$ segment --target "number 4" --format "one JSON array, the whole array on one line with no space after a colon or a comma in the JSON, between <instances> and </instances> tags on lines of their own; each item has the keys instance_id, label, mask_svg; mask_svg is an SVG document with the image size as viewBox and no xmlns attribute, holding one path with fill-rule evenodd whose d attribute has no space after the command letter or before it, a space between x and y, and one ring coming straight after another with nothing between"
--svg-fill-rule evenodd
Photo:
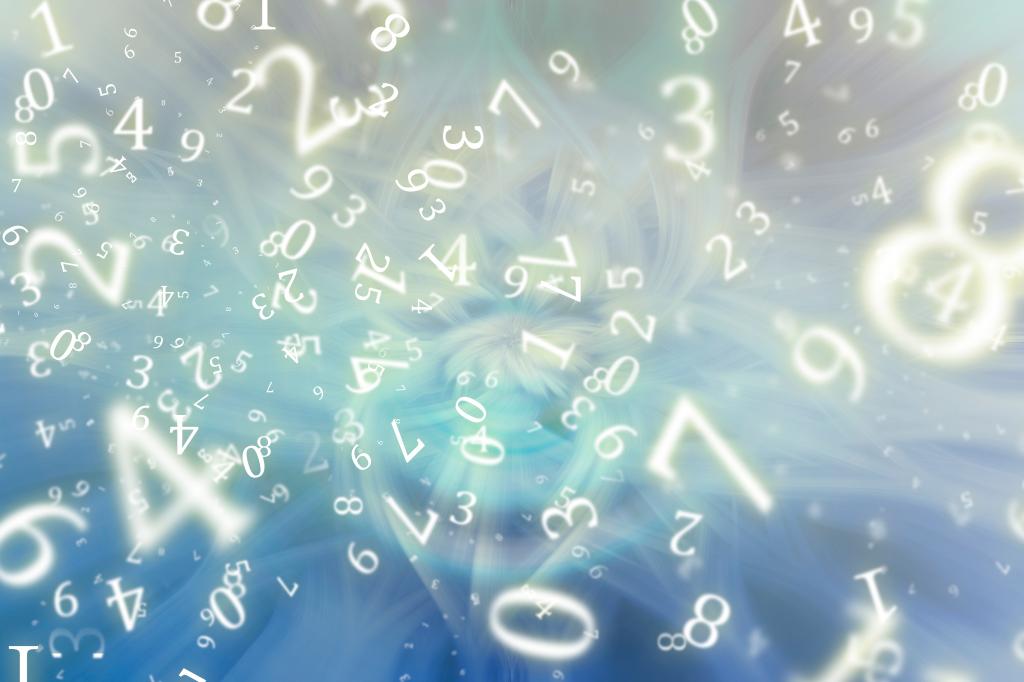
<instances>
[{"instance_id":1,"label":"number 4","mask_svg":"<svg viewBox=\"0 0 1024 682\"><path fill-rule=\"evenodd\" d=\"M821 20L816 18L812 22L805 1L807 0L792 0L785 28L784 37L787 38L798 35L804 34L806 38L806 43L805 47L811 47L822 43L816 36L814 30L821 27ZM798 27L798 22L803 25Z\"/></svg>"},{"instance_id":2,"label":"number 4","mask_svg":"<svg viewBox=\"0 0 1024 682\"><path fill-rule=\"evenodd\" d=\"M136 97L132 104L114 129L114 135L127 135L134 136L135 139L131 150L145 150L147 149L144 143L145 136L153 134L153 127L144 128L143 113L143 99L140 97ZM126 125L128 121L129 117L134 117L134 129L128 129Z\"/></svg>"},{"instance_id":3,"label":"number 4","mask_svg":"<svg viewBox=\"0 0 1024 682\"><path fill-rule=\"evenodd\" d=\"M652 451L647 464L648 469L666 480L675 480L677 474L671 465L671 458L676 446L683 437L688 427L692 425L707 443L733 479L748 496L762 514L767 514L771 509L773 502L770 494L708 420L688 397L684 396L678 400L663 429Z\"/></svg>"}]
</instances>

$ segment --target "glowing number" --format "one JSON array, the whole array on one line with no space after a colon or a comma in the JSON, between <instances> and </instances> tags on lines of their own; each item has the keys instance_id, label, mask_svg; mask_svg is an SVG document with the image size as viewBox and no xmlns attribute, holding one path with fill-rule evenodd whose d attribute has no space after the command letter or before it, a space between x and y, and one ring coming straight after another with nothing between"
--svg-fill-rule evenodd
<instances>
[{"instance_id":1,"label":"glowing number","mask_svg":"<svg viewBox=\"0 0 1024 682\"><path fill-rule=\"evenodd\" d=\"M860 355L848 341L835 331L825 327L813 327L804 332L797 341L793 350L793 363L801 375L813 384L831 383L839 374L844 366L848 366L853 376L853 385L849 394L849 401L858 402L863 395L865 384L865 367ZM813 362L809 356L809 346L815 343L827 345L834 355L832 363L823 367Z\"/></svg>"},{"instance_id":2,"label":"glowing number","mask_svg":"<svg viewBox=\"0 0 1024 682\"><path fill-rule=\"evenodd\" d=\"M144 547L152 547L166 536L192 511L203 517L219 539L226 540L242 531L251 522L248 514L228 504L215 493L209 480L192 471L172 449L150 431L139 431L134 427L131 410L126 406L116 406L110 414L109 427L113 444L112 450L118 478L122 481L122 490L129 523L135 539ZM157 519L135 512L131 500L143 487L138 462L146 462L163 476L169 484L178 489L179 493L163 510Z\"/></svg>"},{"instance_id":3,"label":"glowing number","mask_svg":"<svg viewBox=\"0 0 1024 682\"><path fill-rule=\"evenodd\" d=\"M69 124L56 129L51 136L47 145L47 151L48 159L42 163L33 163L28 159L29 147L35 144L35 133L30 133L33 137L33 141L15 145L15 164L18 172L33 176L40 177L57 173L62 169L58 152L62 144L69 140L79 140L79 147L87 146L92 150L90 159L81 166L80 172L85 175L93 175L99 170L101 158L98 140L92 130L80 124ZM25 133L15 133L15 142L19 141L17 136Z\"/></svg>"},{"instance_id":4,"label":"glowing number","mask_svg":"<svg viewBox=\"0 0 1024 682\"><path fill-rule=\"evenodd\" d=\"M510 85L507 80L503 79L500 83L487 109L495 115L501 116L500 103L503 97L507 94L516 104L533 127L538 129L542 126L541 122L519 95Z\"/></svg>"},{"instance_id":5,"label":"glowing number","mask_svg":"<svg viewBox=\"0 0 1024 682\"><path fill-rule=\"evenodd\" d=\"M410 26L405 17L399 14L391 14L385 20L384 26L376 28L370 33L370 42L376 49L382 52L391 52L396 46L399 38L406 36L410 30ZM392 27L392 23L400 23L401 25L396 32ZM387 35L386 41L381 43L377 36Z\"/></svg>"},{"instance_id":6,"label":"glowing number","mask_svg":"<svg viewBox=\"0 0 1024 682\"><path fill-rule=\"evenodd\" d=\"M566 349L560 348L550 342L535 335L523 329L522 334L522 352L527 353L531 345L535 346L558 357L560 360L559 368L563 370L567 367L569 361L572 356L576 346L575 342Z\"/></svg>"},{"instance_id":7,"label":"glowing number","mask_svg":"<svg viewBox=\"0 0 1024 682\"><path fill-rule=\"evenodd\" d=\"M454 515L449 515L448 520L452 523L461 526L467 525L472 521L474 516L472 510L477 501L475 494L469 491L458 491L456 494L460 499L463 495L468 497L468 502L457 505L457 509L465 514L465 519L457 520Z\"/></svg>"},{"instance_id":8,"label":"glowing number","mask_svg":"<svg viewBox=\"0 0 1024 682\"><path fill-rule=\"evenodd\" d=\"M682 11L686 25L681 33L686 45L686 49L689 54L694 55L700 54L704 49L705 45L704 39L710 37L716 33L718 28L718 18L707 0L683 0ZM706 27L695 19L692 8L694 4L698 6L706 19Z\"/></svg>"},{"instance_id":9,"label":"glowing number","mask_svg":"<svg viewBox=\"0 0 1024 682\"><path fill-rule=\"evenodd\" d=\"M359 572L365 575L370 575L374 573L379 566L379 559L376 553L368 549L360 551L358 555L354 555L355 543L351 541L348 546L348 558L352 566Z\"/></svg>"},{"instance_id":10,"label":"glowing number","mask_svg":"<svg viewBox=\"0 0 1024 682\"><path fill-rule=\"evenodd\" d=\"M418 530L408 516L391 496L385 494L385 501L422 547L426 545L439 519L439 515L434 510L428 509L427 514L428 519L426 524L422 530Z\"/></svg>"},{"instance_id":11,"label":"glowing number","mask_svg":"<svg viewBox=\"0 0 1024 682\"><path fill-rule=\"evenodd\" d=\"M667 480L676 480L676 473L671 464L671 458L677 444L681 441L687 430L691 425L709 445L713 454L717 457L726 470L762 514L768 514L773 504L771 496L765 488L755 477L731 447L719 434L713 426L688 397L682 395L677 402L653 448L647 463L647 468L657 475Z\"/></svg>"},{"instance_id":12,"label":"glowing number","mask_svg":"<svg viewBox=\"0 0 1024 682\"><path fill-rule=\"evenodd\" d=\"M198 158L203 151L205 142L205 136L201 131L194 129L186 129L182 135L180 143L183 149L192 152L192 155L187 158L183 157L179 157L185 164L193 161ZM198 141L193 145L189 143L189 137L194 134L198 136Z\"/></svg>"},{"instance_id":13,"label":"glowing number","mask_svg":"<svg viewBox=\"0 0 1024 682\"><path fill-rule=\"evenodd\" d=\"M137 96L131 105L113 131L115 135L128 135L134 137L134 142L131 150L145 150L146 148L144 141L145 136L153 134L153 127L143 128L143 99ZM134 119L134 129L129 129L126 125L130 116Z\"/></svg>"},{"instance_id":14,"label":"glowing number","mask_svg":"<svg viewBox=\"0 0 1024 682\"><path fill-rule=\"evenodd\" d=\"M692 646L703 649L714 647L719 637L718 627L728 621L731 614L730 604L723 598L714 594L704 594L696 600L694 607L695 618L691 619L684 625L683 634L686 639ZM719 605L720 613L715 619L708 619L704 613L705 605L712 600ZM702 640L694 639L694 631L699 625L708 628L708 636Z\"/></svg>"},{"instance_id":15,"label":"glowing number","mask_svg":"<svg viewBox=\"0 0 1024 682\"><path fill-rule=\"evenodd\" d=\"M590 647L594 639L591 633L596 633L596 620L586 605L572 597L556 591L544 589L534 589L529 593L519 589L509 589L499 595L492 604L489 611L489 625L492 633L499 642L518 653L531 657L550 660L565 660L578 657ZM550 641L544 638L527 636L511 631L502 621L502 613L510 607L522 605L532 606L536 603L544 604L548 611L555 609L575 618L582 624L583 632L576 641Z\"/></svg>"},{"instance_id":16,"label":"glowing number","mask_svg":"<svg viewBox=\"0 0 1024 682\"><path fill-rule=\"evenodd\" d=\"M675 520L679 520L682 518L688 519L686 525L673 536L670 541L670 548L673 554L683 557L693 556L697 549L693 547L682 549L679 543L686 534L699 524L703 517L701 514L694 513L681 510L677 510L675 514Z\"/></svg>"},{"instance_id":17,"label":"glowing number","mask_svg":"<svg viewBox=\"0 0 1024 682\"><path fill-rule=\"evenodd\" d=\"M458 189L465 185L467 178L467 174L465 168L456 162L444 159L434 159L425 163L423 168L410 171L407 177L408 186L402 184L395 179L396 186L404 192L418 192L429 186L445 189ZM458 179L448 180L431 175L431 170L437 168L447 170L458 176ZM417 175L423 179L414 185L414 179Z\"/></svg>"},{"instance_id":18,"label":"glowing number","mask_svg":"<svg viewBox=\"0 0 1024 682\"><path fill-rule=\"evenodd\" d=\"M816 18L812 22L804 0L792 0L787 19L784 34L785 38L804 34L806 39L805 47L811 47L822 43L815 35L814 30L821 27L821 20Z\"/></svg>"},{"instance_id":19,"label":"glowing number","mask_svg":"<svg viewBox=\"0 0 1024 682\"><path fill-rule=\"evenodd\" d=\"M661 86L661 94L663 98L670 98L683 87L693 91L693 104L676 115L674 119L677 124L696 130L698 140L691 148L683 150L670 143L665 145L664 152L666 159L675 162L681 162L686 164L692 176L698 166L695 162L704 158L712 151L715 142L713 126L705 114L711 102L712 96L711 88L705 80L697 76L680 76L663 82ZM694 178L699 178L700 171Z\"/></svg>"},{"instance_id":20,"label":"glowing number","mask_svg":"<svg viewBox=\"0 0 1024 682\"><path fill-rule=\"evenodd\" d=\"M467 274L477 269L477 262L468 263L467 244L467 238L465 234L460 234L449 249L440 260L433 252L435 244L431 244L419 257L418 260L427 259L451 282L460 287L470 286ZM457 258L455 265L449 267L448 263L453 257Z\"/></svg>"},{"instance_id":21,"label":"glowing number","mask_svg":"<svg viewBox=\"0 0 1024 682\"><path fill-rule=\"evenodd\" d=\"M722 243L725 254L723 269L723 274L724 280L728 282L746 270L748 265L745 259L740 258L737 264L733 264L732 260L733 254L733 245L730 237L723 234L718 234L708 241L705 249L709 254L713 251L715 244Z\"/></svg>"},{"instance_id":22,"label":"glowing number","mask_svg":"<svg viewBox=\"0 0 1024 682\"><path fill-rule=\"evenodd\" d=\"M560 538L560 533L550 527L551 519L556 518L562 518L570 528L574 526L574 521L572 517L573 511L577 508L582 508L589 511L590 517L587 523L587 528L595 528L598 524L598 514L596 508L590 500L581 497L574 499L566 505L564 509L553 507L546 508L542 515L541 521L544 532L550 539L554 540Z\"/></svg>"},{"instance_id":23,"label":"glowing number","mask_svg":"<svg viewBox=\"0 0 1024 682\"><path fill-rule=\"evenodd\" d=\"M71 523L77 530L84 531L87 526L85 519L76 512L68 508L44 504L28 505L0 521L0 546L16 533L23 533L34 541L38 549L36 558L24 568L11 572L0 568L0 582L16 588L25 587L34 583L43 577L50 569L54 562L55 552L52 542L35 524L46 517L55 517Z\"/></svg>"},{"instance_id":24,"label":"glowing number","mask_svg":"<svg viewBox=\"0 0 1024 682\"><path fill-rule=\"evenodd\" d=\"M83 254L75 242L62 232L54 228L39 228L31 233L22 252L22 271L32 273L36 283L41 283L44 279L43 273L37 272L33 266L33 257L36 251L46 247L50 247L65 252L103 299L112 305L119 304L124 290L129 252L129 248L121 242L113 242L112 246L115 256L109 281L105 283Z\"/></svg>"},{"instance_id":25,"label":"glowing number","mask_svg":"<svg viewBox=\"0 0 1024 682\"><path fill-rule=\"evenodd\" d=\"M618 310L613 313L610 322L610 326L612 334L617 336L621 333L615 324L619 320L623 320L629 324L646 343L652 343L656 319L653 315L646 315L646 329L642 329L635 317L627 311L623 310Z\"/></svg>"},{"instance_id":26,"label":"glowing number","mask_svg":"<svg viewBox=\"0 0 1024 682\"><path fill-rule=\"evenodd\" d=\"M895 14L897 21L902 21L908 28L907 35L900 35L894 30L888 33L887 38L889 42L901 48L910 48L920 44L924 36L925 30L924 24L920 16L913 14L909 5L916 4L925 4L929 0L897 0Z\"/></svg>"},{"instance_id":27,"label":"glowing number","mask_svg":"<svg viewBox=\"0 0 1024 682\"><path fill-rule=\"evenodd\" d=\"M296 106L295 129L295 140L297 152L303 156L320 146L351 125L347 119L337 119L323 125L319 130L312 130L310 122L315 79L313 63L307 53L296 45L286 45L274 49L265 56L253 70L238 69L233 72L232 76L247 75L250 82L225 106L225 110L246 114L251 113L252 105L241 106L236 103L256 88L265 88L268 82L268 73L271 66L280 60L293 65L298 75L299 89ZM337 101L336 96L331 102Z\"/></svg>"},{"instance_id":28,"label":"glowing number","mask_svg":"<svg viewBox=\"0 0 1024 682\"><path fill-rule=\"evenodd\" d=\"M559 75L564 75L572 71L572 83L578 82L580 75L580 69L576 60L568 52L561 50L557 50L550 55L548 64L551 71ZM556 58L559 60L556 64Z\"/></svg>"},{"instance_id":29,"label":"glowing number","mask_svg":"<svg viewBox=\"0 0 1024 682\"><path fill-rule=\"evenodd\" d=\"M52 12L47 1L45 0L31 13L30 18L36 18L37 15L41 16L43 21L52 46L50 50L42 54L44 58L65 52L71 50L75 46L62 43L56 25Z\"/></svg>"},{"instance_id":30,"label":"glowing number","mask_svg":"<svg viewBox=\"0 0 1024 682\"><path fill-rule=\"evenodd\" d=\"M1008 85L1008 76L1006 68L1000 63L990 63L984 67L977 82L968 83L958 101L960 108L966 111L974 111L980 103L984 107L991 108L997 106L1004 99ZM996 74L998 78L994 94L990 92L989 84L992 73Z\"/></svg>"},{"instance_id":31,"label":"glowing number","mask_svg":"<svg viewBox=\"0 0 1024 682\"><path fill-rule=\"evenodd\" d=\"M866 42L872 34L874 26L874 19L871 10L866 7L857 7L852 10L849 16L849 22L851 27L855 30L864 31L864 35L856 41L858 45ZM864 18L858 21L858 17Z\"/></svg>"},{"instance_id":32,"label":"glowing number","mask_svg":"<svg viewBox=\"0 0 1024 682\"><path fill-rule=\"evenodd\" d=\"M303 193L299 190L292 188L288 191L297 198L305 200L311 200L319 197L329 191L333 183L333 176L330 170L325 166L321 164L315 164L307 169L303 176L303 180L309 190L309 193ZM320 174L325 177L318 187L313 185L313 175Z\"/></svg>"},{"instance_id":33,"label":"glowing number","mask_svg":"<svg viewBox=\"0 0 1024 682\"><path fill-rule=\"evenodd\" d=\"M461 136L458 142L454 143L449 142L447 138L448 132L454 128L450 125L445 125L442 132L442 140L445 147L451 150L458 150L467 147L472 150L480 149L483 145L484 141L484 135L483 128L478 125L473 126L479 137L475 142L471 142L468 138L464 129L460 134Z\"/></svg>"}]
</instances>

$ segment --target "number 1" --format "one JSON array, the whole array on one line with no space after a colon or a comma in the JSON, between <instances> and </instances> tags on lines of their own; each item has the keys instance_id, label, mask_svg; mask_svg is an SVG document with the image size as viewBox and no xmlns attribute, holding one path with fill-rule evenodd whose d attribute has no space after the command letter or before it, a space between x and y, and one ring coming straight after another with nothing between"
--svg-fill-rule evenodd
<instances>
[{"instance_id":1,"label":"number 1","mask_svg":"<svg viewBox=\"0 0 1024 682\"><path fill-rule=\"evenodd\" d=\"M268 4L269 0L262 0L261 9L261 24L257 26L252 26L250 30L276 30L276 27L270 26L268 22Z\"/></svg>"},{"instance_id":2,"label":"number 1","mask_svg":"<svg viewBox=\"0 0 1024 682\"><path fill-rule=\"evenodd\" d=\"M37 15L41 15L47 32L53 46L49 51L42 54L44 58L71 50L75 46L63 44L60 39L52 12L49 7L47 0L44 0L29 17L34 19Z\"/></svg>"}]
</instances>

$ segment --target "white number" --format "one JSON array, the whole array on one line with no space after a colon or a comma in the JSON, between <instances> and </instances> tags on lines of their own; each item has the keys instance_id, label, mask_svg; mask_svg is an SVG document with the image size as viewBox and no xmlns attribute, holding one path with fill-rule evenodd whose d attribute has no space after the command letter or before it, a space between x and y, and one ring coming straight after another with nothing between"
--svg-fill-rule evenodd
<instances>
[{"instance_id":1,"label":"white number","mask_svg":"<svg viewBox=\"0 0 1024 682\"><path fill-rule=\"evenodd\" d=\"M472 509L475 505L477 501L475 494L469 491L459 491L455 494L460 498L464 495L468 497L468 502L463 504L457 505L457 509L465 514L465 519L457 520L453 514L448 517L450 522L456 525L463 526L467 525L473 520L474 516Z\"/></svg>"},{"instance_id":2,"label":"white number","mask_svg":"<svg viewBox=\"0 0 1024 682\"><path fill-rule=\"evenodd\" d=\"M566 349L560 348L552 343L535 335L528 331L522 330L522 352L527 353L531 345L535 346L554 355L560 359L560 369L565 370L577 344L573 343Z\"/></svg>"},{"instance_id":3,"label":"white number","mask_svg":"<svg viewBox=\"0 0 1024 682\"><path fill-rule=\"evenodd\" d=\"M921 17L913 14L911 4L925 4L929 0L896 0L895 18L908 26L908 35L901 36L895 31L890 31L887 36L888 42L901 48L910 48L920 44L924 36L925 28Z\"/></svg>"},{"instance_id":4,"label":"white number","mask_svg":"<svg viewBox=\"0 0 1024 682\"><path fill-rule=\"evenodd\" d=\"M714 647L719 637L718 627L728 621L731 614L731 607L725 599L717 595L708 593L698 598L694 606L695 617L687 621L683 629L683 633L686 639L692 646L703 649ZM704 609L706 604L712 601L717 602L720 610L718 617L710 620L705 616ZM702 625L708 628L708 635L705 639L697 641L694 637L694 629Z\"/></svg>"},{"instance_id":5,"label":"white number","mask_svg":"<svg viewBox=\"0 0 1024 682\"><path fill-rule=\"evenodd\" d=\"M180 143L183 149L193 152L188 158L183 157L179 157L185 164L194 161L203 152L205 141L205 136L201 131L194 129L187 129L183 132ZM189 137L193 134L198 135L198 142L194 145L189 145Z\"/></svg>"},{"instance_id":6,"label":"white number","mask_svg":"<svg viewBox=\"0 0 1024 682\"><path fill-rule=\"evenodd\" d=\"M521 654L532 657L550 660L565 660L577 657L587 650L595 638L590 633L597 633L595 618L585 604L574 598L556 591L543 589L532 589L529 593L520 589L508 589L500 594L491 605L489 612L489 625L492 633L497 640L509 648ZM584 631L576 641L550 641L543 638L526 636L512 631L502 623L502 612L509 607L520 605L532 606L537 603L548 605L548 610L556 608L579 620Z\"/></svg>"},{"instance_id":7,"label":"white number","mask_svg":"<svg viewBox=\"0 0 1024 682\"><path fill-rule=\"evenodd\" d=\"M458 189L465 185L467 178L466 168L456 162L444 159L434 159L425 163L423 168L410 171L407 177L408 186L402 185L396 178L395 183L398 188L406 192L418 192L429 186L445 189ZM453 181L431 176L431 170L435 168L443 169L453 173L459 177ZM423 177L421 182L414 184L414 176Z\"/></svg>"},{"instance_id":8,"label":"white number","mask_svg":"<svg viewBox=\"0 0 1024 682\"><path fill-rule=\"evenodd\" d=\"M384 26L376 28L370 33L370 42L376 49L382 52L391 52L396 46L399 38L406 36L410 30L410 26L405 17L399 14L391 14L385 20ZM397 31L390 26L394 23L401 23L401 27ZM387 40L383 43L379 41L378 36L387 35Z\"/></svg>"},{"instance_id":9,"label":"white number","mask_svg":"<svg viewBox=\"0 0 1024 682\"><path fill-rule=\"evenodd\" d=\"M656 318L652 315L646 315L646 329L642 329L637 321L630 312L623 310L618 310L613 313L610 322L610 326L612 334L617 336L621 333L615 324L619 320L623 320L630 325L647 344L652 342L656 322Z\"/></svg>"},{"instance_id":10,"label":"white number","mask_svg":"<svg viewBox=\"0 0 1024 682\"><path fill-rule=\"evenodd\" d=\"M31 13L30 18L34 18L38 15L42 17L47 33L52 45L50 50L42 54L42 57L47 57L71 50L75 46L62 43L55 22L52 12L47 1L45 0Z\"/></svg>"},{"instance_id":11,"label":"white number","mask_svg":"<svg viewBox=\"0 0 1024 682\"><path fill-rule=\"evenodd\" d=\"M506 93L516 104L533 127L539 129L542 125L539 119L510 85L507 80L503 79L500 83L487 109L495 115L501 116L500 103Z\"/></svg>"},{"instance_id":12,"label":"white number","mask_svg":"<svg viewBox=\"0 0 1024 682\"><path fill-rule=\"evenodd\" d=\"M399 519L406 527L422 547L426 545L439 519L439 515L434 510L428 509L427 514L428 519L426 524L422 530L418 530L405 512L390 495L385 495L384 498L386 503L394 512Z\"/></svg>"},{"instance_id":13,"label":"white number","mask_svg":"<svg viewBox=\"0 0 1024 682\"><path fill-rule=\"evenodd\" d=\"M788 15L784 33L785 38L803 34L807 37L805 47L811 47L821 43L813 31L821 26L821 20L816 18L812 22L804 0L792 0Z\"/></svg>"},{"instance_id":14,"label":"white number","mask_svg":"<svg viewBox=\"0 0 1024 682\"><path fill-rule=\"evenodd\" d=\"M731 237L720 233L707 242L706 249L708 253L712 252L716 243L722 243L725 253L723 276L725 281L729 281L746 270L748 266L747 262L742 258L734 266L732 262L733 248Z\"/></svg>"},{"instance_id":15,"label":"white number","mask_svg":"<svg viewBox=\"0 0 1024 682\"><path fill-rule=\"evenodd\" d=\"M442 138L444 146L451 150L458 150L464 147L474 150L480 149L483 145L484 141L484 135L483 128L477 124L472 128L478 133L479 137L475 142L471 142L466 135L464 129L461 133L461 136L458 142L454 143L449 142L447 138L448 132L454 128L450 125L445 125L442 132Z\"/></svg>"},{"instance_id":16,"label":"white number","mask_svg":"<svg viewBox=\"0 0 1024 682\"><path fill-rule=\"evenodd\" d=\"M682 396L677 402L653 448L647 463L647 468L657 475L669 481L676 479L676 473L671 465L671 458L676 445L681 441L688 427L692 425L708 444L712 452L719 460L733 479L750 498L761 513L766 514L770 511L773 503L771 496L765 488L755 477L731 447L719 434L713 426L688 397Z\"/></svg>"},{"instance_id":17,"label":"white number","mask_svg":"<svg viewBox=\"0 0 1024 682\"><path fill-rule=\"evenodd\" d=\"M109 282L104 282L100 276L82 253L75 242L62 232L54 228L40 228L30 233L22 253L22 271L33 274L35 283L41 283L44 278L43 272L37 272L33 266L33 257L36 251L46 247L50 247L65 252L73 262L80 268L81 272L103 299L112 305L120 304L126 280L129 248L121 242L111 242L115 257Z\"/></svg>"},{"instance_id":18,"label":"white number","mask_svg":"<svg viewBox=\"0 0 1024 682\"><path fill-rule=\"evenodd\" d=\"M368 549L360 551L358 555L352 554L355 547L355 542L350 542L348 546L348 558L352 566L359 572L365 575L370 575L374 573L379 566L379 559L376 553Z\"/></svg>"},{"instance_id":19,"label":"white number","mask_svg":"<svg viewBox=\"0 0 1024 682\"><path fill-rule=\"evenodd\" d=\"M680 88L687 88L693 91L694 99L692 106L678 113L674 119L677 124L694 129L699 139L693 147L684 151L670 143L665 145L664 152L665 156L669 161L685 163L693 176L696 162L705 157L712 151L715 141L713 124L704 116L711 102L712 96L711 88L705 80L697 76L680 76L663 82L661 86L661 94L663 98L671 98Z\"/></svg>"},{"instance_id":20,"label":"white number","mask_svg":"<svg viewBox=\"0 0 1024 682\"><path fill-rule=\"evenodd\" d=\"M418 260L427 259L451 282L460 287L471 286L468 277L468 273L477 269L477 262L468 263L467 234L460 234L440 260L433 253L434 244L432 244L419 256ZM450 267L446 264L455 256L456 264Z\"/></svg>"},{"instance_id":21,"label":"white number","mask_svg":"<svg viewBox=\"0 0 1024 682\"><path fill-rule=\"evenodd\" d=\"M68 508L46 504L28 505L0 521L0 547L13 535L22 533L35 542L38 550L35 559L24 567L12 572L0 568L0 582L16 588L25 587L34 583L43 577L50 569L54 562L55 553L53 545L49 538L36 526L37 522L48 517L55 517L71 523L80 533L88 527L84 518L76 512Z\"/></svg>"},{"instance_id":22,"label":"white number","mask_svg":"<svg viewBox=\"0 0 1024 682\"><path fill-rule=\"evenodd\" d=\"M701 514L680 510L676 510L675 520L682 518L687 519L687 524L672 537L670 541L670 548L673 554L684 557L692 556L696 552L696 548L692 547L685 549L680 548L679 544L683 537L685 535L697 525L698 525L703 518Z\"/></svg>"},{"instance_id":23,"label":"white number","mask_svg":"<svg viewBox=\"0 0 1024 682\"><path fill-rule=\"evenodd\" d=\"M590 517L587 523L587 528L595 528L598 524L598 514L596 509L592 502L586 498L579 497L571 500L563 509L556 507L548 507L543 513L541 519L542 526L545 533L550 539L554 540L560 538L560 533L554 530L550 526L552 518L559 518L564 519L568 527L574 527L574 522L572 515L574 510L581 507L589 511Z\"/></svg>"},{"instance_id":24,"label":"white number","mask_svg":"<svg viewBox=\"0 0 1024 682\"><path fill-rule=\"evenodd\" d=\"M146 148L144 141L145 136L153 134L153 127L144 128L143 115L143 99L140 97L136 97L131 105L113 131L115 135L126 135L134 137L134 142L131 150L145 150ZM129 129L126 125L130 116L134 119L134 129Z\"/></svg>"}]
</instances>

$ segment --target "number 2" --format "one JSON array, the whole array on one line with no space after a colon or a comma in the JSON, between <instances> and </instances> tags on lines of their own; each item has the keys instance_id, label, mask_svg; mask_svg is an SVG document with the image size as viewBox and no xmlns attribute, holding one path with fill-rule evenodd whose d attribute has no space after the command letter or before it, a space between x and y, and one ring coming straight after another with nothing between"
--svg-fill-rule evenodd
<instances>
[{"instance_id":1,"label":"number 2","mask_svg":"<svg viewBox=\"0 0 1024 682\"><path fill-rule=\"evenodd\" d=\"M742 257L736 265L732 264L733 248L731 237L720 233L707 242L705 250L709 253L713 252L715 243L721 243L725 251L725 258L723 274L725 281L729 281L740 274L747 269L748 265Z\"/></svg>"}]
</instances>

